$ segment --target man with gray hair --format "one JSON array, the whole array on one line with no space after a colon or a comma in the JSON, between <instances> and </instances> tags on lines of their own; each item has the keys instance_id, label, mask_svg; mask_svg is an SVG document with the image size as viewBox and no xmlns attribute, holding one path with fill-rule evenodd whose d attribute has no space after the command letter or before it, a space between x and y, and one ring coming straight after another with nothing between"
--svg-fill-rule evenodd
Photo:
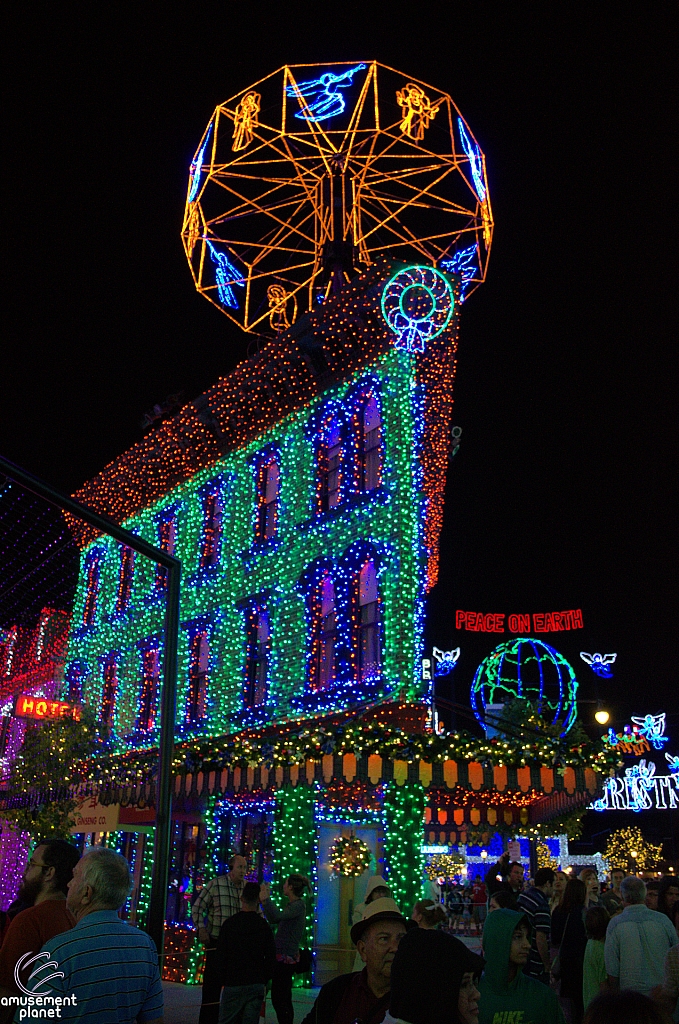
<instances>
[{"instance_id":1,"label":"man with gray hair","mask_svg":"<svg viewBox=\"0 0 679 1024\"><path fill-rule=\"evenodd\" d=\"M59 1017L65 1020L91 1020L99 1024L163 1024L163 999L156 948L148 935L120 919L117 912L123 906L132 888L129 865L123 856L106 847L91 847L76 864L68 887L67 906L77 921L74 928L44 943L41 952L47 962L31 977L30 988L35 993L65 998Z\"/></svg>"},{"instance_id":2,"label":"man with gray hair","mask_svg":"<svg viewBox=\"0 0 679 1024\"><path fill-rule=\"evenodd\" d=\"M610 921L606 934L604 956L609 985L614 990L631 989L646 995L663 982L663 965L667 951L677 943L677 934L669 919L664 915L645 906L646 886L642 879L629 875L623 879L620 887L624 910Z\"/></svg>"}]
</instances>

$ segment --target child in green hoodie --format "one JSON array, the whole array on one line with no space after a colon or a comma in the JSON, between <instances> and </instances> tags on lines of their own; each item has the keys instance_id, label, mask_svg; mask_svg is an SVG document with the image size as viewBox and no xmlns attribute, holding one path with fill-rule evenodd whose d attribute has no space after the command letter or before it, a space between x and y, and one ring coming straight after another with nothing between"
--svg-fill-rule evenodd
<instances>
[{"instance_id":1,"label":"child in green hoodie","mask_svg":"<svg viewBox=\"0 0 679 1024\"><path fill-rule=\"evenodd\" d=\"M543 983L524 974L523 969L529 957L531 946L530 926L526 915L507 909L499 909L488 915L483 934L483 943L486 967L480 982L479 1024L565 1024L565 1019L555 993Z\"/></svg>"}]
</instances>

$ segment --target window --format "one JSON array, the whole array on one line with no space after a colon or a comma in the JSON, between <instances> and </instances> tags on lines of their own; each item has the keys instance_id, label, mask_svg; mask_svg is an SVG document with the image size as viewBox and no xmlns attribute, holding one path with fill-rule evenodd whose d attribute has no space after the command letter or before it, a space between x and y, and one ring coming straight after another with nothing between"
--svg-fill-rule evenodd
<instances>
[{"instance_id":1,"label":"window","mask_svg":"<svg viewBox=\"0 0 679 1024\"><path fill-rule=\"evenodd\" d=\"M257 606L252 606L247 613L247 637L245 706L251 708L264 704L266 700L267 690L268 665L270 649L270 624L267 610Z\"/></svg>"},{"instance_id":2,"label":"window","mask_svg":"<svg viewBox=\"0 0 679 1024\"><path fill-rule=\"evenodd\" d=\"M188 688L185 717L185 721L188 726L198 725L204 720L208 677L209 645L205 630L192 633L189 642L189 659Z\"/></svg>"},{"instance_id":3,"label":"window","mask_svg":"<svg viewBox=\"0 0 679 1024\"><path fill-rule=\"evenodd\" d=\"M141 651L142 665L142 678L138 714L136 726L139 731L150 732L155 728L160 675L160 652L157 644L152 645L146 642Z\"/></svg>"},{"instance_id":4,"label":"window","mask_svg":"<svg viewBox=\"0 0 679 1024\"><path fill-rule=\"evenodd\" d=\"M158 545L162 550L171 555L174 555L176 543L177 521L176 513L171 513L158 521L157 525L158 539ZM157 591L164 591L167 586L167 569L163 566L157 564L156 568L154 588Z\"/></svg>"},{"instance_id":5,"label":"window","mask_svg":"<svg viewBox=\"0 0 679 1024\"><path fill-rule=\"evenodd\" d=\"M382 466L381 422L379 410L375 397L371 395L363 408L361 439L361 490L370 491L379 487L381 483Z\"/></svg>"},{"instance_id":6,"label":"window","mask_svg":"<svg viewBox=\"0 0 679 1024\"><path fill-rule=\"evenodd\" d=\"M277 530L278 508L278 501L280 482L280 471L277 459L273 456L269 456L259 464L257 478L257 519L256 528L258 540L265 541L275 537Z\"/></svg>"},{"instance_id":7,"label":"window","mask_svg":"<svg viewBox=\"0 0 679 1024\"><path fill-rule=\"evenodd\" d=\"M88 628L93 625L96 613L100 586L101 564L101 553L96 553L91 555L88 561L86 569L86 589L83 610L83 626Z\"/></svg>"},{"instance_id":8,"label":"window","mask_svg":"<svg viewBox=\"0 0 679 1024\"><path fill-rule=\"evenodd\" d=\"M89 666L84 661L74 661L69 666L65 676L67 685L68 701L78 703L82 701L83 697L83 682L89 673Z\"/></svg>"},{"instance_id":9,"label":"window","mask_svg":"<svg viewBox=\"0 0 679 1024\"><path fill-rule=\"evenodd\" d=\"M311 686L313 690L323 690L332 686L336 676L335 653L337 633L336 601L334 583L329 575L325 574L322 578L314 602L314 618L312 642L311 677Z\"/></svg>"},{"instance_id":10,"label":"window","mask_svg":"<svg viewBox=\"0 0 679 1024\"><path fill-rule=\"evenodd\" d=\"M206 493L203 498L203 531L200 560L200 568L204 569L216 566L220 560L222 532L222 502L219 490L215 489Z\"/></svg>"},{"instance_id":11,"label":"window","mask_svg":"<svg viewBox=\"0 0 679 1024\"><path fill-rule=\"evenodd\" d=\"M131 594L134 572L135 551L124 545L121 549L121 556L118 580L118 585L115 608L115 613L119 615L123 614L127 609Z\"/></svg>"},{"instance_id":12,"label":"window","mask_svg":"<svg viewBox=\"0 0 679 1024\"><path fill-rule=\"evenodd\" d=\"M361 682L375 678L379 672L380 660L380 646L379 599L375 564L372 559L365 562L358 576L357 642L356 649L358 665L358 677Z\"/></svg>"},{"instance_id":13,"label":"window","mask_svg":"<svg viewBox=\"0 0 679 1024\"><path fill-rule=\"evenodd\" d=\"M342 435L340 423L336 416L332 418L318 454L319 485L318 490L320 511L326 511L339 505L341 492Z\"/></svg>"},{"instance_id":14,"label":"window","mask_svg":"<svg viewBox=\"0 0 679 1024\"><path fill-rule=\"evenodd\" d=\"M110 653L105 658L103 664L103 684L99 719L102 729L106 733L111 732L113 728L118 686L118 669L116 653Z\"/></svg>"}]
</instances>

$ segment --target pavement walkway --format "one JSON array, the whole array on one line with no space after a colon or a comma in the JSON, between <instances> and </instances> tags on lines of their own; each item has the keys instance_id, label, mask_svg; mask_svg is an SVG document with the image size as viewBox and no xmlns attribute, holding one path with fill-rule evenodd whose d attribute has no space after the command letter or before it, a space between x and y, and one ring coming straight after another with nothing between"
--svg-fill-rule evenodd
<instances>
[{"instance_id":1,"label":"pavement walkway","mask_svg":"<svg viewBox=\"0 0 679 1024\"><path fill-rule=\"evenodd\" d=\"M164 1024L197 1024L200 1010L202 990L200 986L191 986L163 981L163 987L165 1008L164 1013ZM320 989L314 989L293 989L293 1004L295 1011L295 1021L300 1024L310 1009ZM260 1018L260 1024L276 1024L276 1017L271 1004L270 998L266 999L266 1018Z\"/></svg>"}]
</instances>

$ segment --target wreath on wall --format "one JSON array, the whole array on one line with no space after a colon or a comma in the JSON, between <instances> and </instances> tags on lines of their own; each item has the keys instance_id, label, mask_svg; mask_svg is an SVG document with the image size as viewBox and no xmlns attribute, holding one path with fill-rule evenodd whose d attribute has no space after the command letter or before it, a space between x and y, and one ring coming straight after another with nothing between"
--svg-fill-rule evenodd
<instances>
[{"instance_id":1,"label":"wreath on wall","mask_svg":"<svg viewBox=\"0 0 679 1024\"><path fill-rule=\"evenodd\" d=\"M367 845L361 840L353 835L348 837L340 836L335 839L331 848L329 858L332 870L334 875L343 875L349 877L359 877L369 867L371 859L371 852Z\"/></svg>"}]
</instances>

